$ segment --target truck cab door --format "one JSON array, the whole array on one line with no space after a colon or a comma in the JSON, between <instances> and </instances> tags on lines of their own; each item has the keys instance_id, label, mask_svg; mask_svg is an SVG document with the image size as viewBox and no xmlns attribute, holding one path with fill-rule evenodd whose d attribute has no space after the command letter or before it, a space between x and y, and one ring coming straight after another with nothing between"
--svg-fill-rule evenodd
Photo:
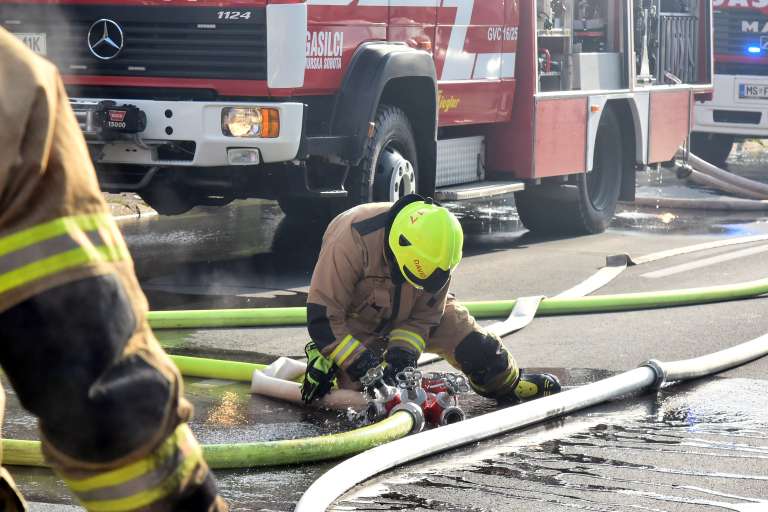
<instances>
[{"instance_id":1,"label":"truck cab door","mask_svg":"<svg viewBox=\"0 0 768 512\"><path fill-rule=\"evenodd\" d=\"M350 61L358 47L366 41L385 40L387 35L388 16L389 12L388 0L306 0L307 9L306 56L305 77L303 90L315 94L333 94L338 90Z\"/></svg>"},{"instance_id":2,"label":"truck cab door","mask_svg":"<svg viewBox=\"0 0 768 512\"><path fill-rule=\"evenodd\" d=\"M389 0L389 17L388 40L406 42L409 46L427 51L432 54L435 42L437 11L440 0Z\"/></svg>"},{"instance_id":3,"label":"truck cab door","mask_svg":"<svg viewBox=\"0 0 768 512\"><path fill-rule=\"evenodd\" d=\"M438 10L435 56L439 83L440 107L440 126L496 122L501 104L499 91L502 77L502 58L505 27L505 0L443 0Z\"/></svg>"}]
</instances>

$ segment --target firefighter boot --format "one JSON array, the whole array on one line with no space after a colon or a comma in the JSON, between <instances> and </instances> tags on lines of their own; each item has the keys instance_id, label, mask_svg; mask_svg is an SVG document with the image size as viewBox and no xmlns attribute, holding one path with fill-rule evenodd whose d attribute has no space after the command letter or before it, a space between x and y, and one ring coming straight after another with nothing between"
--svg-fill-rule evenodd
<instances>
[{"instance_id":1,"label":"firefighter boot","mask_svg":"<svg viewBox=\"0 0 768 512\"><path fill-rule=\"evenodd\" d=\"M561 386L559 380L554 375L547 373L538 374L532 373L526 373L522 371L518 382L514 389L514 395L518 402L523 402L555 394L561 391Z\"/></svg>"}]
</instances>

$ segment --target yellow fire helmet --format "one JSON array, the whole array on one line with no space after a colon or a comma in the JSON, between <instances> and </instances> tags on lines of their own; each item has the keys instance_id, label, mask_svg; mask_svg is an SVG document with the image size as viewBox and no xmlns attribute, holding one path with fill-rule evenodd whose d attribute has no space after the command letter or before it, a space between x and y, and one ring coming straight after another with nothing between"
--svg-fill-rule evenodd
<instances>
[{"instance_id":1,"label":"yellow fire helmet","mask_svg":"<svg viewBox=\"0 0 768 512\"><path fill-rule=\"evenodd\" d=\"M416 288L435 293L444 287L448 281L452 272L460 262L462 256L463 234L461 226L455 216L445 208L434 203L428 198L424 200L417 200L405 205L394 217L389 231L388 245L404 278Z\"/></svg>"}]
</instances>

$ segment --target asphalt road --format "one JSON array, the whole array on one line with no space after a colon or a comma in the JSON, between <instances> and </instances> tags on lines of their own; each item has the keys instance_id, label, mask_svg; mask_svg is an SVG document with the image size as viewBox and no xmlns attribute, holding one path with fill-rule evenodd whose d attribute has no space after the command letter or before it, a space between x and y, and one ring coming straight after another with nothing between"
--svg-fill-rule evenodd
<instances>
[{"instance_id":1,"label":"asphalt road","mask_svg":"<svg viewBox=\"0 0 768 512\"><path fill-rule=\"evenodd\" d=\"M768 492L768 362L768 357L704 381L616 402L517 434L486 442L392 472L346 497L338 510L768 510ZM286 221L274 203L251 201L220 209L198 209L181 217L156 217L121 225L153 309L183 309L303 305L323 226ZM526 232L517 218L512 197L455 207L466 233L465 256L452 284L459 300L505 299L530 295L555 295L593 275L609 255L625 253L636 256L702 243L768 233L768 214L703 212L622 206L610 230L600 235L575 238L541 238ZM711 352L768 333L768 298L620 313L542 317L504 341L523 368L545 368L559 375L566 386L575 386L632 368L647 359L674 360ZM190 380L189 389L199 411L193 427L205 442L238 441L310 435L340 428L337 420L248 395L245 385ZM597 294L677 289L743 282L766 277L768 242L763 241L687 254L629 268ZM301 357L308 336L302 327L158 331L158 338L171 352L268 362L280 355ZM219 473L223 491L235 510L290 510L302 491L331 463L281 469ZM23 490L37 502L71 503L60 483L45 471L12 468ZM644 177L641 194L711 194L703 190L688 191L668 175ZM10 393L8 435L31 439L35 435L30 418L21 412ZM761 161L734 162L733 169L764 180ZM472 416L494 408L491 402L473 397L465 405Z\"/></svg>"}]
</instances>

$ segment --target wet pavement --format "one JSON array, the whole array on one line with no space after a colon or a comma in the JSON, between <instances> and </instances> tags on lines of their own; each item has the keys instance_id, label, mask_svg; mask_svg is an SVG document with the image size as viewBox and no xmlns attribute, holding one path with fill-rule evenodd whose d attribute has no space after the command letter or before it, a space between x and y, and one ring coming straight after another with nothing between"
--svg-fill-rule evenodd
<instances>
[{"instance_id":1,"label":"wet pavement","mask_svg":"<svg viewBox=\"0 0 768 512\"><path fill-rule=\"evenodd\" d=\"M468 511L525 510L733 510L751 512L768 508L768 357L717 377L652 394L630 397L530 429L458 450L387 474L346 497L334 510L423 510ZM121 224L143 285L153 310L293 306L303 306L324 226L286 221L274 202L247 201L224 208L200 208L180 217L156 217ZM626 252L635 256L719 239L768 233L768 212L705 212L622 204L609 232L580 238L548 238L529 235L519 221L512 196L452 206L466 231L465 256L452 288L461 300L499 299L538 294L554 295L582 281L604 264L607 255ZM528 328L504 340L523 368L544 367L558 375L566 386L579 386L628 369L651 357L672 360L703 354L767 333L768 298L761 299L649 311L537 318ZM197 408L192 428L204 443L234 443L303 437L349 429L347 421L336 413L312 411L249 395L247 385L215 380L188 379L186 392ZM765 277L765 253L759 253L760 242L688 255L631 268L599 293L659 290L732 283ZM270 363L278 355L301 356L307 334L303 327L272 327L257 329L203 329L156 331L169 352ZM217 472L223 494L237 510L290 511L304 490L333 463ZM73 503L63 485L46 469L10 468L35 510L67 510ZM691 191L669 173L639 175L639 194L714 194L706 190ZM3 435L13 438L36 439L34 424L10 391ZM767 163L753 158L730 160L733 172L768 182ZM490 411L496 404L473 395L463 403L470 417ZM690 272L684 266L706 258L723 259ZM654 272L680 268L662 279L652 278ZM441 362L429 369L448 370Z\"/></svg>"},{"instance_id":2,"label":"wet pavement","mask_svg":"<svg viewBox=\"0 0 768 512\"><path fill-rule=\"evenodd\" d=\"M765 406L768 382L748 379L717 379L707 382L677 386L653 395L645 395L605 405L534 428L524 433L508 435L459 450L390 473L373 481L337 504L334 510L483 511L522 510L553 511L611 511L615 510L672 511L768 511L768 410Z\"/></svg>"},{"instance_id":3,"label":"wet pavement","mask_svg":"<svg viewBox=\"0 0 768 512\"><path fill-rule=\"evenodd\" d=\"M628 397L525 430L461 448L391 472L350 493L330 510L481 511L534 510L548 511L573 510L608 511L612 510L683 511L730 510L748 512L768 511L768 409L765 402L768 391L767 380L716 379L670 387L658 393ZM248 396L245 386L191 379L187 392L198 410L192 426L202 443L245 442L311 436L350 428L337 414L304 411L299 408ZM289 511L314 480L334 465L330 462L280 468L217 471L222 493L235 511ZM29 501L73 506L66 489L47 469L10 468ZM568 386L582 385L610 375L607 371L550 369ZM471 417L494 409L494 403L474 396L462 403ZM17 417L5 436L33 437L31 417L21 420ZM38 508L36 504L31 510L63 510L59 508ZM8 407L17 410L14 396Z\"/></svg>"}]
</instances>

